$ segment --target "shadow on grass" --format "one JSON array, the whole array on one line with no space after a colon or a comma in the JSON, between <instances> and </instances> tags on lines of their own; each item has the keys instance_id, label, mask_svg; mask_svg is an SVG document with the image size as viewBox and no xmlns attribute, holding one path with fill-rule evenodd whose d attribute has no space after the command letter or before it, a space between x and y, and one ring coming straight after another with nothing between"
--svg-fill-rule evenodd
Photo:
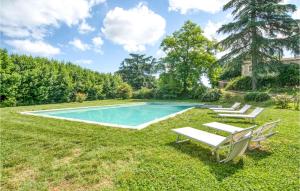
<instances>
[{"instance_id":1,"label":"shadow on grass","mask_svg":"<svg viewBox=\"0 0 300 191\"><path fill-rule=\"evenodd\" d=\"M195 107L192 109L199 110L207 110L207 112L208 112L212 111L208 108L202 107Z\"/></svg>"},{"instance_id":2,"label":"shadow on grass","mask_svg":"<svg viewBox=\"0 0 300 191\"><path fill-rule=\"evenodd\" d=\"M271 154L272 156L272 153L266 150L261 150L263 149L255 148L257 149L249 150L248 150L246 154L248 154L246 155L254 159L255 160L261 160L270 156Z\"/></svg>"},{"instance_id":3,"label":"shadow on grass","mask_svg":"<svg viewBox=\"0 0 300 191\"><path fill-rule=\"evenodd\" d=\"M210 115L211 116L216 116L218 114L214 112L207 112L206 114Z\"/></svg>"},{"instance_id":4,"label":"shadow on grass","mask_svg":"<svg viewBox=\"0 0 300 191\"><path fill-rule=\"evenodd\" d=\"M212 154L210 149L203 147L192 142L188 141L189 142L180 143L180 144L173 142L167 143L167 146L170 146L181 152L185 154L187 154L200 160L206 165L210 167L210 172L213 173L218 181L222 181L224 179L233 175L240 170L242 170L244 165L243 161L241 158L238 162L218 163L216 159ZM220 155L221 158L225 156L221 155Z\"/></svg>"}]
</instances>

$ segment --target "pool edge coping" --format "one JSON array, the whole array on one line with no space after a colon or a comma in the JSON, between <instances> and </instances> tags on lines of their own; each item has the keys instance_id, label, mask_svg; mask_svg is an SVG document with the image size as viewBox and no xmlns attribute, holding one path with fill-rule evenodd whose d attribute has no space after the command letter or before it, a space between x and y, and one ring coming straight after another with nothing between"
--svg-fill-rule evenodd
<instances>
[{"instance_id":1,"label":"pool edge coping","mask_svg":"<svg viewBox=\"0 0 300 191\"><path fill-rule=\"evenodd\" d=\"M118 106L135 105L143 105L147 103L148 102L140 102L136 103L131 103L115 104L104 105L96 106L90 106L78 107L62 108L54 109L38 110L30 111L26 111L18 112L22 114L25 113L23 114L30 113L42 112L53 111L66 110L79 109L92 108L101 107L107 107Z\"/></svg>"},{"instance_id":2,"label":"pool edge coping","mask_svg":"<svg viewBox=\"0 0 300 191\"><path fill-rule=\"evenodd\" d=\"M139 130L143 129L148 126L155 123L174 117L185 112L194 108L195 108L195 106L191 106L191 107L180 111L157 119L135 126L125 125L121 125L110 123L95 122L86 120L84 120L69 118L54 116L39 114L35 114L35 113L43 111L57 111L62 110L81 109L95 107L102 107L100 106L89 106L85 107L66 108L56 109L41 110L31 111L27 111L19 112L20 114L25 115L30 115L35 116L48 118L65 120L70 121L80 122L98 125L111 127L122 128ZM103 107L110 106L124 106L128 105L130 106L139 105L143 105L148 103L146 102L142 102L138 103L126 104L104 105Z\"/></svg>"}]
</instances>

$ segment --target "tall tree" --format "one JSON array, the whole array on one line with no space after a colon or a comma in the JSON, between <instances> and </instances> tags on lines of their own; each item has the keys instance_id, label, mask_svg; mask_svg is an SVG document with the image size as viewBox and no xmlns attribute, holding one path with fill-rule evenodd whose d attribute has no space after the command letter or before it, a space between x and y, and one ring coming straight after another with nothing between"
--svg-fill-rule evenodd
<instances>
[{"instance_id":1,"label":"tall tree","mask_svg":"<svg viewBox=\"0 0 300 191\"><path fill-rule=\"evenodd\" d=\"M175 79L179 81L178 87L181 87L181 94L186 96L189 92L189 89L198 84L199 81L202 74L208 74L211 69L216 68L212 66L216 64L216 59L214 55L215 47L215 43L206 38L203 33L199 25L187 20L180 30L174 32L172 35L168 36L162 41L161 46L162 50L166 52L166 56L162 60L166 67L166 72L171 74L173 79Z\"/></svg>"},{"instance_id":2,"label":"tall tree","mask_svg":"<svg viewBox=\"0 0 300 191\"><path fill-rule=\"evenodd\" d=\"M1 102L5 103L3 105L7 106L16 105L17 103L16 97L17 95L18 89L20 85L20 75L16 72L15 71L15 66L13 62L8 54L6 50L0 49L0 104Z\"/></svg>"},{"instance_id":3,"label":"tall tree","mask_svg":"<svg viewBox=\"0 0 300 191\"><path fill-rule=\"evenodd\" d=\"M263 66L262 63L266 63L273 60L278 60L282 57L284 48L292 51L296 54L299 54L299 46L300 42L299 37L299 21L292 18L290 13L296 11L296 6L291 4L280 4L281 0L231 0L226 4L224 5L223 10L232 9L233 21L222 26L218 31L222 33L229 34L229 36L220 42L224 49L229 50L229 53L223 56L220 61L222 62L231 61L234 59L250 59L252 62L252 89L255 90L256 88L258 69Z\"/></svg>"},{"instance_id":4,"label":"tall tree","mask_svg":"<svg viewBox=\"0 0 300 191\"><path fill-rule=\"evenodd\" d=\"M151 56L146 57L146 55L142 54L130 54L130 58L127 58L122 62L118 72L117 73L121 75L122 79L129 84L135 89L139 89L142 87L152 88L154 86L155 82L155 78L153 75L155 72L156 65L157 63L156 59Z\"/></svg>"}]
</instances>

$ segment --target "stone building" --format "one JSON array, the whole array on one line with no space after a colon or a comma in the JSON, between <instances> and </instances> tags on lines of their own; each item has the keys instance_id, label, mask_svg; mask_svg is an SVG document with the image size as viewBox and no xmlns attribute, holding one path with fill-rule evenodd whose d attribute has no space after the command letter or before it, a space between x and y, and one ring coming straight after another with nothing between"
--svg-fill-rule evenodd
<instances>
[{"instance_id":1,"label":"stone building","mask_svg":"<svg viewBox=\"0 0 300 191\"><path fill-rule=\"evenodd\" d=\"M244 61L243 65L242 66L241 75L244 76L251 76L252 68L251 61ZM283 58L282 61L283 64L289 64L293 63L300 64L300 57L294 57L290 58Z\"/></svg>"}]
</instances>

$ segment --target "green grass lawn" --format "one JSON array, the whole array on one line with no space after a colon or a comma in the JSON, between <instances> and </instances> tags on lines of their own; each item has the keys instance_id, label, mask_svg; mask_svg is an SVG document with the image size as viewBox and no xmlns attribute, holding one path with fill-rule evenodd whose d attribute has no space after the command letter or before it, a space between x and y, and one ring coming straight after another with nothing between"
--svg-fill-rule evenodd
<instances>
[{"instance_id":1,"label":"green grass lawn","mask_svg":"<svg viewBox=\"0 0 300 191\"><path fill-rule=\"evenodd\" d=\"M89 102L17 107L0 109L1 113L1 190L124 190L239 190L299 190L299 180L299 111L275 109L270 105L257 119L258 124L278 119L282 120L278 127L279 134L264 142L261 150L248 151L241 159L225 164L218 164L211 154L209 147L193 141L178 145L174 143L176 136L170 129L189 126L208 131L210 130L200 125L212 121L222 121L205 109L192 109L185 113L161 122L153 124L142 130L134 130L115 128L89 124L19 114L20 111L99 105L123 103L134 101L108 100ZM231 124L244 127L253 125L237 119L226 121ZM219 131L223 135L227 135Z\"/></svg>"}]
</instances>

